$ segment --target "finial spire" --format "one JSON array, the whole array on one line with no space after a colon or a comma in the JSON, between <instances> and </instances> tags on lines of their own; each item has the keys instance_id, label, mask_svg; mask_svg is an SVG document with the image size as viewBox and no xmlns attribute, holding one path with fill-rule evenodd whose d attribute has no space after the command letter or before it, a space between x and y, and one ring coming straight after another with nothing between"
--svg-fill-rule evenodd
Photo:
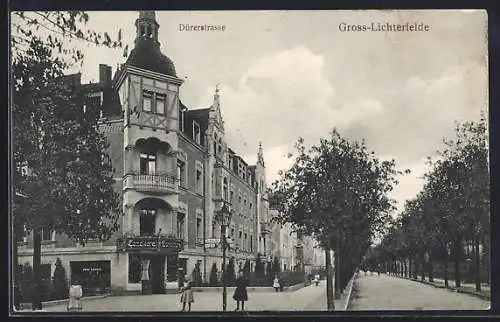
<instances>
[{"instance_id":1,"label":"finial spire","mask_svg":"<svg viewBox=\"0 0 500 322\"><path fill-rule=\"evenodd\" d=\"M135 21L136 31L136 43L141 39L150 38L154 41L157 46L159 46L158 37L158 33L159 25L156 20L155 11L139 11L139 18Z\"/></svg>"},{"instance_id":2,"label":"finial spire","mask_svg":"<svg viewBox=\"0 0 500 322\"><path fill-rule=\"evenodd\" d=\"M259 146L257 158L258 158L258 163L260 163L260 164L264 165L264 161L263 152L262 143L263 142L259 141Z\"/></svg>"},{"instance_id":3,"label":"finial spire","mask_svg":"<svg viewBox=\"0 0 500 322\"><path fill-rule=\"evenodd\" d=\"M215 89L213 105L214 108L220 104L220 96L219 94L220 90L219 85L220 87L220 83L217 83Z\"/></svg>"}]
</instances>

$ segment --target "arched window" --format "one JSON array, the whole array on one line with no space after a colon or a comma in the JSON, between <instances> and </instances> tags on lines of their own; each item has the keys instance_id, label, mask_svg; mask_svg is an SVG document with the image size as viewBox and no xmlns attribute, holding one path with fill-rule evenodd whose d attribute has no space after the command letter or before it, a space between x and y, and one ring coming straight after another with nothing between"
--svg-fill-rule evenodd
<instances>
[{"instance_id":1,"label":"arched window","mask_svg":"<svg viewBox=\"0 0 500 322\"><path fill-rule=\"evenodd\" d=\"M143 236L151 236L155 234L156 209L141 209L139 213L140 215L140 235Z\"/></svg>"},{"instance_id":2,"label":"arched window","mask_svg":"<svg viewBox=\"0 0 500 322\"><path fill-rule=\"evenodd\" d=\"M227 178L224 178L223 181L223 196L224 200L228 201L228 183Z\"/></svg>"},{"instance_id":3,"label":"arched window","mask_svg":"<svg viewBox=\"0 0 500 322\"><path fill-rule=\"evenodd\" d=\"M214 133L214 139L213 146L214 154L217 154L217 133Z\"/></svg>"},{"instance_id":4,"label":"arched window","mask_svg":"<svg viewBox=\"0 0 500 322\"><path fill-rule=\"evenodd\" d=\"M222 154L222 142L221 138L219 138L218 143L218 153L221 154Z\"/></svg>"}]
</instances>

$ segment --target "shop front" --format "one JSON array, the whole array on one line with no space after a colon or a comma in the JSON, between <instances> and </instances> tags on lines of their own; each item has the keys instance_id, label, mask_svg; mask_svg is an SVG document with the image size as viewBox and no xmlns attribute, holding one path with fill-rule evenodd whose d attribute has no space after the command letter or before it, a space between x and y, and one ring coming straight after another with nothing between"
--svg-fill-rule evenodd
<instances>
[{"instance_id":1,"label":"shop front","mask_svg":"<svg viewBox=\"0 0 500 322\"><path fill-rule=\"evenodd\" d=\"M164 294L166 286L168 281L174 278L174 271L177 271L179 252L184 249L184 240L171 237L159 236L148 236L146 237L126 237L118 239L117 244L117 248L119 252L127 252L129 256L129 279L141 284L141 290L142 294Z\"/></svg>"}]
</instances>

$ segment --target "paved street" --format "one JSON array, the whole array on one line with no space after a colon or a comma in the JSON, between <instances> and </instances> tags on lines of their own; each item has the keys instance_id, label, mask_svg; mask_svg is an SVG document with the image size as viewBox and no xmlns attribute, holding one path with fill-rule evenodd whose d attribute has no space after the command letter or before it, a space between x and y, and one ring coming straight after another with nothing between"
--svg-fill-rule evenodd
<instances>
[{"instance_id":1,"label":"paved street","mask_svg":"<svg viewBox=\"0 0 500 322\"><path fill-rule=\"evenodd\" d=\"M446 289L442 289L416 282L383 274L370 276L364 276L364 274L359 274L359 278L355 281L355 287L358 293L354 297L351 305L350 310L422 310L456 310L460 309L467 310L487 310L490 306L489 302L468 294L457 293Z\"/></svg>"},{"instance_id":2,"label":"paved street","mask_svg":"<svg viewBox=\"0 0 500 322\"><path fill-rule=\"evenodd\" d=\"M248 292L249 301L245 303L245 307L246 311L255 311L276 310L291 311L314 310L326 310L326 282L323 280L319 287L309 286L293 292ZM175 294L159 295L121 296L94 299L88 300L83 302L83 311L108 311L179 311L181 307L179 300L179 295ZM192 307L192 311L222 311L222 297L221 293L215 292L194 292L195 302ZM66 304L44 308L45 311L52 312L59 312L66 311ZM232 298L232 293L228 291L228 311L232 311L236 308L236 304ZM339 309L345 305L345 298L335 302L336 308Z\"/></svg>"}]
</instances>

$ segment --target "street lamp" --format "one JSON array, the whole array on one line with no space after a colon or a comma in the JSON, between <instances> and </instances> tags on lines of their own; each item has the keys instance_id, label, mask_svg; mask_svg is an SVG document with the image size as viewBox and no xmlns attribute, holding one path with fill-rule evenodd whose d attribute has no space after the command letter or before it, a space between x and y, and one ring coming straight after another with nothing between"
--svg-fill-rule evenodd
<instances>
[{"instance_id":1,"label":"street lamp","mask_svg":"<svg viewBox=\"0 0 500 322\"><path fill-rule=\"evenodd\" d=\"M226 228L230 225L232 213L227 202L223 201L222 208L216 212L217 218L221 225L222 249L223 253L222 276L223 274L223 311L226 311L227 303L227 292L226 285L227 287L226 266L226 250L228 247L226 236Z\"/></svg>"}]
</instances>

